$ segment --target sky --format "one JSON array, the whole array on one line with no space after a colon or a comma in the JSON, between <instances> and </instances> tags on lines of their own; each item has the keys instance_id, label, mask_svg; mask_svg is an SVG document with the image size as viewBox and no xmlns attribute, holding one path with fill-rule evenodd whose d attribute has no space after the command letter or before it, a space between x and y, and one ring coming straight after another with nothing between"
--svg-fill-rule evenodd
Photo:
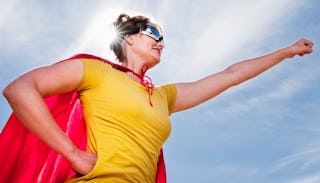
<instances>
[{"instance_id":1,"label":"sky","mask_svg":"<svg viewBox=\"0 0 320 183\"><path fill-rule=\"evenodd\" d=\"M2 89L18 76L34 68L51 64L79 53L89 53L114 61L114 56L108 48L112 36L111 23L119 13L123 12L148 16L163 26L165 47L160 64L148 72L156 85L168 83L193 81L222 70L235 62L260 56L290 45L302 37L314 41L314 54L288 59L257 77L240 85L233 87L211 100L187 111L176 113L171 116L173 129L164 147L168 183L182 182L187 183L199 182L248 183L320 183L320 80L319 45L320 21L319 0L201 0L197 1L185 0L168 1L128 0L90 0L47 1L33 0L0 0L0 88ZM0 95L0 129L4 126L11 110L4 97Z\"/></svg>"}]
</instances>

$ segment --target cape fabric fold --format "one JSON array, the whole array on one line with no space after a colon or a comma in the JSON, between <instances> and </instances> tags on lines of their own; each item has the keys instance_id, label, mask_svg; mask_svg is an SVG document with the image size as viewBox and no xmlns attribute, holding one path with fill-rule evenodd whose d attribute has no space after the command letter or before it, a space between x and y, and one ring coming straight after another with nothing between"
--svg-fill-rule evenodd
<instances>
[{"instance_id":1,"label":"cape fabric fold","mask_svg":"<svg viewBox=\"0 0 320 183\"><path fill-rule=\"evenodd\" d=\"M29 183L33 182L42 183L59 183L64 181L75 174L66 160L48 147L24 127L14 114L12 114L2 131L0 137L0 160L2 167L0 173L0 182ZM71 92L73 93L62 94L51 96L44 99L51 113L60 127L68 136L80 149L85 150L87 142L85 123L83 115L82 108L77 92ZM166 183L166 174L162 148L159 156L156 183ZM99 57L86 54L80 54L65 60L89 58L98 60L117 66L117 65Z\"/></svg>"}]
</instances>

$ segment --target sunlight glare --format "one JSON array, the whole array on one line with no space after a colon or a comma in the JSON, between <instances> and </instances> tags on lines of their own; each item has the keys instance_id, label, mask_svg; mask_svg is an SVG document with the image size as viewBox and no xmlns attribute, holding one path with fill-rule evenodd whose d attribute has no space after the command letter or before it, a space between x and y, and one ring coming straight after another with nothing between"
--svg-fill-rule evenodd
<instances>
[{"instance_id":1,"label":"sunlight glare","mask_svg":"<svg viewBox=\"0 0 320 183\"><path fill-rule=\"evenodd\" d=\"M86 26L86 28L83 33L75 49L75 50L80 51L98 56L105 58L113 62L116 62L116 58L114 54L110 49L109 46L112 41L117 35L116 31L114 29L112 24L116 19L119 14L124 13L128 14L129 16L142 15L148 16L153 23L155 19L151 16L141 13L130 10L111 8L113 9L101 7L100 11L98 11L94 14L89 22Z\"/></svg>"}]
</instances>

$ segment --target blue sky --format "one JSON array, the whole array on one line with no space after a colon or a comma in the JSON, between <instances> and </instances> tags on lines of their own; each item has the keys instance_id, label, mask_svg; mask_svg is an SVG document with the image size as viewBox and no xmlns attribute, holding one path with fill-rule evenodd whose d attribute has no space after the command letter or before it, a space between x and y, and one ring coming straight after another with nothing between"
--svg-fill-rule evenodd
<instances>
[{"instance_id":1,"label":"blue sky","mask_svg":"<svg viewBox=\"0 0 320 183\"><path fill-rule=\"evenodd\" d=\"M302 37L312 40L314 44L314 54L287 60L263 74L241 85L232 88L215 98L195 108L172 115L173 130L164 147L168 178L168 182L217 182L232 183L236 182L255 183L313 183L320 182L320 118L319 107L320 103L319 46L320 20L319 1L313 0L234 0L168 1L131 1L120 0L92 1L78 0L60 1L13 0L1 2L0 13L0 89L4 88L7 84L19 75L33 68L50 64L78 53L89 53L114 60L113 54L108 50L108 44L111 38L110 23L119 12L137 12L151 17L163 25L166 47L163 53L160 65L148 72L157 85L167 83L192 81L222 70L234 62L262 55L291 44ZM12 110L1 95L0 100L1 113L0 117L1 129Z\"/></svg>"}]
</instances>

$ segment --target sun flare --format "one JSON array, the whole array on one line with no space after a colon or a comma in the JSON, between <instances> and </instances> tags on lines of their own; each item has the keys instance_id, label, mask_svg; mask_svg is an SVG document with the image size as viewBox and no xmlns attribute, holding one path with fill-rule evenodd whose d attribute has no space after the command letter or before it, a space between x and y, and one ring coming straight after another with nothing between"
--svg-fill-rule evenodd
<instances>
[{"instance_id":1,"label":"sun flare","mask_svg":"<svg viewBox=\"0 0 320 183\"><path fill-rule=\"evenodd\" d=\"M81 51L103 57L111 61L116 61L116 58L114 54L110 49L109 46L112 41L117 35L117 34L112 25L112 24L116 19L119 14L124 13L131 15L129 16L136 15L142 15L144 14L129 10L112 8L112 9L105 8L101 8L101 10L92 15L92 18L86 26L87 28L83 32L82 36L80 36L79 45L78 43L76 51ZM153 16L148 16L151 17Z\"/></svg>"}]
</instances>

